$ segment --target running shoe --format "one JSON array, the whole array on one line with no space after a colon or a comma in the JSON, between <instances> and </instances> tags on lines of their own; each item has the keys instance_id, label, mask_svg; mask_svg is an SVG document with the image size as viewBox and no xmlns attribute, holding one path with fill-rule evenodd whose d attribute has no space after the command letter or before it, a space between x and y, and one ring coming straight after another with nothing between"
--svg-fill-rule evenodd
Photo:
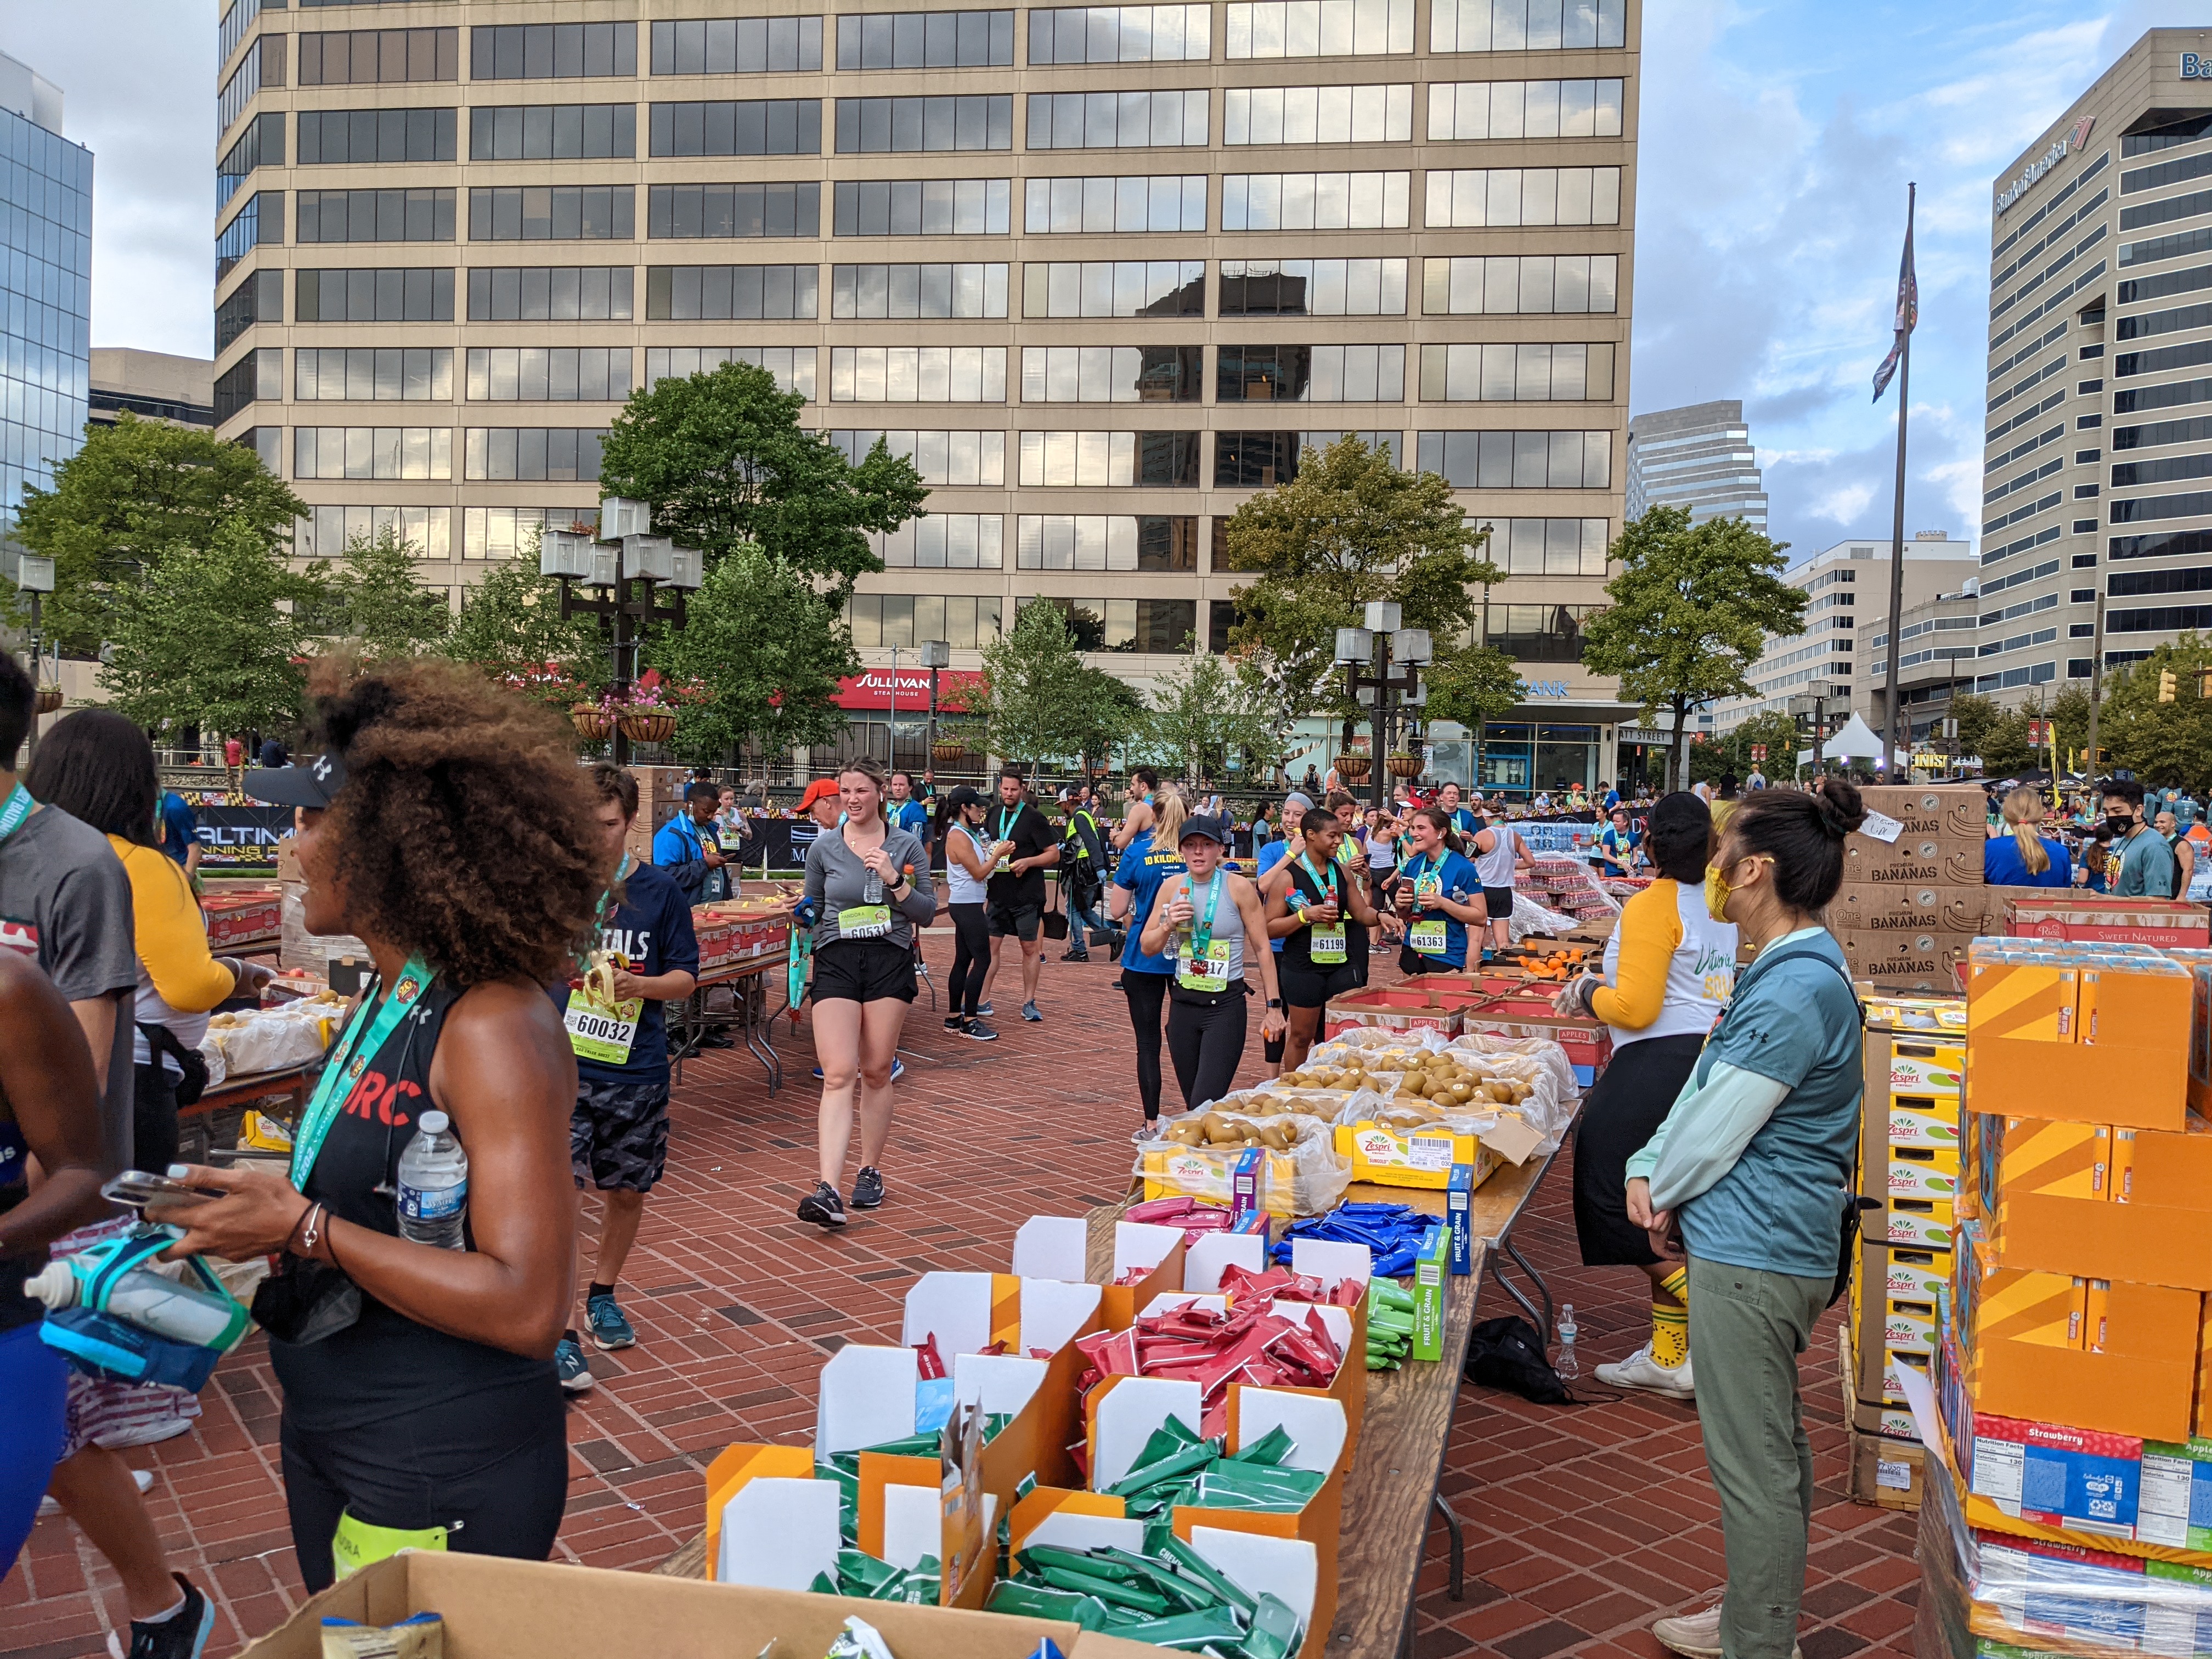
<instances>
[{"instance_id":1,"label":"running shoe","mask_svg":"<svg viewBox=\"0 0 2212 1659\"><path fill-rule=\"evenodd\" d=\"M996 1041L999 1036L995 1030L978 1018L968 1020L963 1028L962 1034L973 1040L986 1042Z\"/></svg>"},{"instance_id":2,"label":"running shoe","mask_svg":"<svg viewBox=\"0 0 2212 1659\"><path fill-rule=\"evenodd\" d=\"M1021 1018L1027 1023L1041 1023L1043 1018L1033 1000L1024 1003L1021 1009Z\"/></svg>"},{"instance_id":3,"label":"running shoe","mask_svg":"<svg viewBox=\"0 0 2212 1659\"><path fill-rule=\"evenodd\" d=\"M1137 1134L1137 1139L1143 1141L1155 1141L1160 1139L1164 1133L1164 1127L1158 1118L1146 1118L1143 1122Z\"/></svg>"},{"instance_id":4,"label":"running shoe","mask_svg":"<svg viewBox=\"0 0 2212 1659\"><path fill-rule=\"evenodd\" d=\"M216 1611L208 1597L180 1573L171 1573L183 1592L183 1605L167 1618L156 1621L131 1620L127 1655L116 1634L107 1638L108 1652L118 1659L200 1659L211 1631Z\"/></svg>"},{"instance_id":5,"label":"running shoe","mask_svg":"<svg viewBox=\"0 0 2212 1659\"><path fill-rule=\"evenodd\" d=\"M858 1171L851 1199L851 1206L860 1211L878 1208L884 1200L884 1188L880 1173L873 1165L864 1165Z\"/></svg>"},{"instance_id":6,"label":"running shoe","mask_svg":"<svg viewBox=\"0 0 2212 1659\"><path fill-rule=\"evenodd\" d=\"M565 1335L557 1344L555 1357L558 1381L563 1390L572 1393L582 1392L595 1387L595 1380L589 1370L580 1344Z\"/></svg>"},{"instance_id":7,"label":"running shoe","mask_svg":"<svg viewBox=\"0 0 2212 1659\"><path fill-rule=\"evenodd\" d=\"M977 1017L988 1018L994 1015L994 1010L992 1001L987 1000L979 1005L976 1012Z\"/></svg>"},{"instance_id":8,"label":"running shoe","mask_svg":"<svg viewBox=\"0 0 2212 1659\"><path fill-rule=\"evenodd\" d=\"M843 1227L848 1218L843 1200L835 1188L826 1182L818 1182L813 1192L800 1200L797 1207L797 1218L828 1228Z\"/></svg>"},{"instance_id":9,"label":"running shoe","mask_svg":"<svg viewBox=\"0 0 2212 1659\"><path fill-rule=\"evenodd\" d=\"M1661 1617L1653 1622L1651 1632L1662 1647L1690 1659L1717 1659L1723 1650L1720 1631L1723 1602L1717 1598L1706 1607L1690 1613ZM1802 1648L1793 1642L1790 1659L1802 1659Z\"/></svg>"},{"instance_id":10,"label":"running shoe","mask_svg":"<svg viewBox=\"0 0 2212 1659\"><path fill-rule=\"evenodd\" d=\"M1694 1399L1694 1386L1691 1359L1686 1355L1680 1367L1663 1367L1654 1359L1651 1343L1648 1339L1643 1347L1622 1361L1598 1365L1594 1372L1597 1381L1605 1386L1638 1389L1684 1401Z\"/></svg>"},{"instance_id":11,"label":"running shoe","mask_svg":"<svg viewBox=\"0 0 2212 1659\"><path fill-rule=\"evenodd\" d=\"M943 1023L945 1030L956 1032L961 1030L965 1023L965 1017L957 1012L945 1018Z\"/></svg>"},{"instance_id":12,"label":"running shoe","mask_svg":"<svg viewBox=\"0 0 2212 1659\"><path fill-rule=\"evenodd\" d=\"M586 1307L587 1325L596 1346L603 1352L635 1346L636 1337L634 1329L620 1309L615 1297L611 1293L588 1297Z\"/></svg>"},{"instance_id":13,"label":"running shoe","mask_svg":"<svg viewBox=\"0 0 2212 1659\"><path fill-rule=\"evenodd\" d=\"M1060 959L1065 963L1087 963L1090 958L1087 951L1080 951L1071 950L1063 953Z\"/></svg>"}]
</instances>

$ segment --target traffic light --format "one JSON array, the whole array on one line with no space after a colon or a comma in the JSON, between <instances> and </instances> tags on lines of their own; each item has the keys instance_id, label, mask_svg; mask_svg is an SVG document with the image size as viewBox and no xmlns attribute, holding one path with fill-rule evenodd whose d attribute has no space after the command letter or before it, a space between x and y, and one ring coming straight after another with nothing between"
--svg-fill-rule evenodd
<instances>
[{"instance_id":1,"label":"traffic light","mask_svg":"<svg viewBox=\"0 0 2212 1659\"><path fill-rule=\"evenodd\" d=\"M2172 670L2160 670L2158 693L2158 701L2163 703L2170 703L2176 701L2178 694L2176 675Z\"/></svg>"}]
</instances>

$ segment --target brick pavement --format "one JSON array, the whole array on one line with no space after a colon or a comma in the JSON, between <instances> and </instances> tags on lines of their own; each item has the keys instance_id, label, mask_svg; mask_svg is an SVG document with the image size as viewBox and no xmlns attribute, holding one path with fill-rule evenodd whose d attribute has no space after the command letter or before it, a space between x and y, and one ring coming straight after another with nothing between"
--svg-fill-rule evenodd
<instances>
[{"instance_id":1,"label":"brick pavement","mask_svg":"<svg viewBox=\"0 0 2212 1659\"><path fill-rule=\"evenodd\" d=\"M1004 1268L1014 1226L1032 1212L1079 1214L1121 1191L1136 1116L1126 1012L1107 967L1051 963L1041 994L1047 1023L1024 1026L1011 975L995 988L1002 1041L979 1045L945 1034L925 994L911 1018L885 1208L830 1237L793 1220L791 1209L811 1183L816 1097L807 1032L778 1022L787 1085L771 1097L750 1057L726 1050L691 1063L675 1099L668 1175L649 1205L623 1297L641 1343L621 1355L592 1357L599 1386L571 1408L572 1486L556 1558L621 1569L653 1566L700 1526L703 1464L731 1441L807 1438L819 1364L846 1340L896 1341L903 1294L921 1271ZM1470 1389L1462 1397L1443 1486L1468 1528L1468 1601L1446 1599L1441 1528L1422 1579L1415 1651L1425 1659L1484 1649L1516 1659L1659 1652L1642 1627L1653 1614L1721 1582L1719 1535L1691 1410L1641 1400L1561 1411ZM211 1589L220 1609L210 1652L222 1654L279 1623L302 1596L291 1555L276 1458L278 1396L258 1336L219 1367L197 1432L130 1455L158 1476L149 1503L175 1564ZM1881 1658L1908 1645L1915 1574L1910 1522L1845 1501L1832 1339L1808 1358L1806 1383L1822 1487L1804 1645L1807 1659ZM0 1659L71 1659L97 1652L122 1613L112 1575L66 1519L48 1519L0 1588ZM1632 1347L1645 1313L1638 1277L1577 1264L1563 1164L1521 1237L1523 1249L1578 1311L1586 1366ZM926 945L941 983L951 942L940 930ZM989 1160L992 1200L971 1204L977 1161Z\"/></svg>"}]
</instances>

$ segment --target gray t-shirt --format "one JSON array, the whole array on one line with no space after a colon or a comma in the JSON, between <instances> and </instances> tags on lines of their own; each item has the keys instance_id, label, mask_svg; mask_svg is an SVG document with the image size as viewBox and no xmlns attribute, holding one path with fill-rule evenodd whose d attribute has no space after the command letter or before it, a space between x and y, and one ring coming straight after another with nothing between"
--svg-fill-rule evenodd
<instances>
[{"instance_id":1,"label":"gray t-shirt","mask_svg":"<svg viewBox=\"0 0 2212 1659\"><path fill-rule=\"evenodd\" d=\"M870 871L847 843L842 830L834 830L816 838L808 851L805 882L805 899L817 908L812 939L817 951L842 938L839 913L864 904ZM886 854L907 871L908 884L897 901L884 900L890 912L884 939L902 948L910 946L915 926L927 926L935 915L935 896L924 844L908 830L889 829L884 844Z\"/></svg>"},{"instance_id":2,"label":"gray t-shirt","mask_svg":"<svg viewBox=\"0 0 2212 1659\"><path fill-rule=\"evenodd\" d=\"M132 1003L138 973L128 874L104 835L60 811L42 806L0 843L0 945L34 957L65 1000L76 1003L109 996L118 1000L102 1109L106 1173L132 1167L135 1152L133 1126Z\"/></svg>"}]
</instances>

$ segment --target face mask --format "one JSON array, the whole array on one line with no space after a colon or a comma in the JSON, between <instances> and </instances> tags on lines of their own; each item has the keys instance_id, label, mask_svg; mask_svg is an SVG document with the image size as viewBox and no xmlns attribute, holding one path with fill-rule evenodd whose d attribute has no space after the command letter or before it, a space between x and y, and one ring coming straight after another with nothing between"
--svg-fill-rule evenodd
<instances>
[{"instance_id":1,"label":"face mask","mask_svg":"<svg viewBox=\"0 0 2212 1659\"><path fill-rule=\"evenodd\" d=\"M2116 837L2124 837L2130 834L2135 826L2135 821L2131 817L2115 814L2107 814L2107 825Z\"/></svg>"},{"instance_id":2,"label":"face mask","mask_svg":"<svg viewBox=\"0 0 2212 1659\"><path fill-rule=\"evenodd\" d=\"M1710 915L1717 922L1726 923L1725 908L1728 899L1734 890L1724 878L1722 870L1716 865L1707 869L1705 884L1705 896Z\"/></svg>"}]
</instances>

